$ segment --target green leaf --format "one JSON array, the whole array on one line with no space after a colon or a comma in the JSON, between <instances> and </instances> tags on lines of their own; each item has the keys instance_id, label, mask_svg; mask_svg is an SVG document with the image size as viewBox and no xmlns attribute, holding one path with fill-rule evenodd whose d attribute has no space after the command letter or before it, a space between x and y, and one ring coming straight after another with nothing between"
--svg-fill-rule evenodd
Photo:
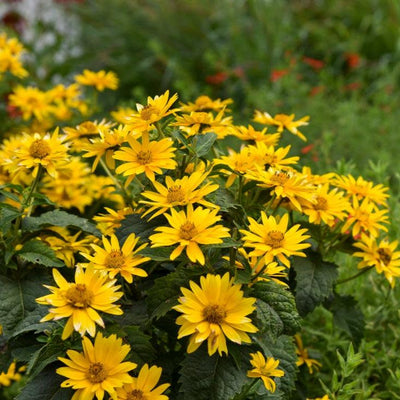
<instances>
[{"instance_id":1,"label":"green leaf","mask_svg":"<svg viewBox=\"0 0 400 400\"><path fill-rule=\"evenodd\" d=\"M15 335L30 330L37 330L39 321L47 312L47 308L36 303L36 298L45 295L49 291L43 287L43 284L49 283L47 276L38 271L34 271L21 280L14 281L5 276L0 275L0 319L5 335L10 336ZM44 328L47 326L44 323Z\"/></svg>"},{"instance_id":2,"label":"green leaf","mask_svg":"<svg viewBox=\"0 0 400 400\"><path fill-rule=\"evenodd\" d=\"M301 320L297 312L296 305L292 294L289 290L278 284L272 281L266 282L259 282L253 285L251 294L258 299L256 305L257 306L256 315L260 323L259 328L261 332L269 332L273 337L277 337L283 333L292 335L300 330L300 322Z\"/></svg>"},{"instance_id":3,"label":"green leaf","mask_svg":"<svg viewBox=\"0 0 400 400\"><path fill-rule=\"evenodd\" d=\"M156 352L150 342L151 336L147 335L142 332L138 326L131 326L123 328L127 335L127 338L132 349L131 352L133 360L140 365L147 363L151 363L155 358Z\"/></svg>"},{"instance_id":4,"label":"green leaf","mask_svg":"<svg viewBox=\"0 0 400 400\"><path fill-rule=\"evenodd\" d=\"M41 229L46 226L60 226L64 227L68 226L72 226L81 230L85 232L90 233L98 237L101 237L101 234L94 224L90 222L86 219L60 210L55 210L44 213L38 217L27 217L23 219L22 224L22 228L26 231L36 231Z\"/></svg>"},{"instance_id":5,"label":"green leaf","mask_svg":"<svg viewBox=\"0 0 400 400\"><path fill-rule=\"evenodd\" d=\"M306 251L307 258L298 257L294 257L292 265L296 273L296 292L295 297L298 310L300 315L303 316L314 310L315 307L320 304L333 293L333 286L337 278L338 273L338 269L336 265L332 263L323 261L318 253L309 251Z\"/></svg>"},{"instance_id":6,"label":"green leaf","mask_svg":"<svg viewBox=\"0 0 400 400\"><path fill-rule=\"evenodd\" d=\"M15 253L24 260L36 264L40 264L49 267L63 267L64 263L57 258L53 249L52 249L47 245L43 242L38 240L32 240L27 242L23 245L22 249Z\"/></svg>"},{"instance_id":7,"label":"green leaf","mask_svg":"<svg viewBox=\"0 0 400 400\"><path fill-rule=\"evenodd\" d=\"M185 354L185 360L181 363L180 378L181 388L184 400L230 400L237 394L241 392L243 386L249 381L246 375L247 370L250 366L249 361L249 348L246 346L241 346L235 345L239 348L236 354L236 361L231 355L220 357L217 353L210 357L207 352L207 345L203 343L198 350L190 354ZM240 364L239 368L237 365L238 361Z\"/></svg>"},{"instance_id":8,"label":"green leaf","mask_svg":"<svg viewBox=\"0 0 400 400\"><path fill-rule=\"evenodd\" d=\"M145 247L139 254L143 256L149 257L154 261L160 262L165 261L169 261L170 259L170 255L172 251L170 247L154 248ZM179 257L178 260L180 259Z\"/></svg>"},{"instance_id":9,"label":"green leaf","mask_svg":"<svg viewBox=\"0 0 400 400\"><path fill-rule=\"evenodd\" d=\"M4 203L0 209L0 229L3 234L4 234L10 230L11 226L11 222L18 218L18 217L22 215L22 213L17 209L9 205L5 206L4 207Z\"/></svg>"},{"instance_id":10,"label":"green leaf","mask_svg":"<svg viewBox=\"0 0 400 400\"><path fill-rule=\"evenodd\" d=\"M198 158L205 156L210 150L217 138L216 134L212 132L211 132L204 134L196 135L194 141L195 143L194 150Z\"/></svg>"},{"instance_id":11,"label":"green leaf","mask_svg":"<svg viewBox=\"0 0 400 400\"><path fill-rule=\"evenodd\" d=\"M220 188L209 195L208 194L208 199L214 204L220 207L222 212L231 212L233 208L234 209L241 207L241 205L237 203L233 194L230 190L224 188Z\"/></svg>"},{"instance_id":12,"label":"green leaf","mask_svg":"<svg viewBox=\"0 0 400 400\"><path fill-rule=\"evenodd\" d=\"M125 217L125 219L121 223L121 227L116 230L116 235L120 242L124 242L128 236L132 233L134 233L142 239L147 239L153 233L155 228L166 224L166 220L163 216L159 216L149 221L145 218L141 218L140 214L132 214ZM143 251L148 250L149 249L144 249Z\"/></svg>"}]
</instances>

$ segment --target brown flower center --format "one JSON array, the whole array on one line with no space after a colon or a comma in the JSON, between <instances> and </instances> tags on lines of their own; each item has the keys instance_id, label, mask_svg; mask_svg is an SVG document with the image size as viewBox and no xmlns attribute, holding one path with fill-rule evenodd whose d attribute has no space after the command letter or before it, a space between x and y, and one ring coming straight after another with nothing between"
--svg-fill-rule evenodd
<instances>
[{"instance_id":1,"label":"brown flower center","mask_svg":"<svg viewBox=\"0 0 400 400\"><path fill-rule=\"evenodd\" d=\"M278 231L269 231L265 240L265 243L273 248L278 248L282 246L282 242L284 239L284 235L282 232Z\"/></svg>"},{"instance_id":2,"label":"brown flower center","mask_svg":"<svg viewBox=\"0 0 400 400\"><path fill-rule=\"evenodd\" d=\"M133 390L127 394L127 400L147 400L147 398L144 394L142 390L138 389L135 389Z\"/></svg>"},{"instance_id":3,"label":"brown flower center","mask_svg":"<svg viewBox=\"0 0 400 400\"><path fill-rule=\"evenodd\" d=\"M278 171L280 172L276 172L270 177L271 181L275 183L277 185L283 185L288 181L290 177L289 174L286 173L282 171Z\"/></svg>"},{"instance_id":4,"label":"brown flower center","mask_svg":"<svg viewBox=\"0 0 400 400\"><path fill-rule=\"evenodd\" d=\"M139 151L137 154L137 162L142 165L144 165L149 164L152 160L152 155L151 151L147 150L149 151Z\"/></svg>"},{"instance_id":5,"label":"brown flower center","mask_svg":"<svg viewBox=\"0 0 400 400\"><path fill-rule=\"evenodd\" d=\"M221 324L226 316L227 314L225 310L222 306L218 305L208 305L210 306L206 306L203 310L203 317L207 322L215 324Z\"/></svg>"},{"instance_id":6,"label":"brown flower center","mask_svg":"<svg viewBox=\"0 0 400 400\"><path fill-rule=\"evenodd\" d=\"M125 257L121 251L117 250L112 250L107 256L105 259L105 264L107 268L120 268L124 265L125 261Z\"/></svg>"},{"instance_id":7,"label":"brown flower center","mask_svg":"<svg viewBox=\"0 0 400 400\"><path fill-rule=\"evenodd\" d=\"M51 150L48 144L45 140L41 139L38 139L33 142L29 148L29 152L32 157L42 159L49 155L51 152Z\"/></svg>"},{"instance_id":8,"label":"brown flower center","mask_svg":"<svg viewBox=\"0 0 400 400\"><path fill-rule=\"evenodd\" d=\"M153 106L154 105L146 105L140 112L140 117L144 120L150 120L153 114L158 114L158 108Z\"/></svg>"},{"instance_id":9,"label":"brown flower center","mask_svg":"<svg viewBox=\"0 0 400 400\"><path fill-rule=\"evenodd\" d=\"M190 240L197 234L197 230L194 224L188 221L187 220L180 228L180 236L181 238L186 240Z\"/></svg>"},{"instance_id":10,"label":"brown flower center","mask_svg":"<svg viewBox=\"0 0 400 400\"><path fill-rule=\"evenodd\" d=\"M92 302L93 295L92 291L87 288L85 284L75 284L66 291L65 296L69 304L76 308L86 308L91 305L91 300Z\"/></svg>"},{"instance_id":11,"label":"brown flower center","mask_svg":"<svg viewBox=\"0 0 400 400\"><path fill-rule=\"evenodd\" d=\"M171 186L168 190L167 199L168 203L181 202L185 199L184 193L180 185L173 185L175 186Z\"/></svg>"},{"instance_id":12,"label":"brown flower center","mask_svg":"<svg viewBox=\"0 0 400 400\"><path fill-rule=\"evenodd\" d=\"M378 248L377 253L378 251L379 256L382 261L386 266L390 263L392 258L392 255L391 251L387 248Z\"/></svg>"},{"instance_id":13,"label":"brown flower center","mask_svg":"<svg viewBox=\"0 0 400 400\"><path fill-rule=\"evenodd\" d=\"M107 372L104 367L105 366L101 363L97 362L97 363L91 363L88 371L86 375L87 379L93 384L100 383L104 381L107 377Z\"/></svg>"},{"instance_id":14,"label":"brown flower center","mask_svg":"<svg viewBox=\"0 0 400 400\"><path fill-rule=\"evenodd\" d=\"M328 208L328 204L327 199L323 197L317 196L316 201L317 199L317 203L314 206L315 209L318 210L327 210Z\"/></svg>"}]
</instances>

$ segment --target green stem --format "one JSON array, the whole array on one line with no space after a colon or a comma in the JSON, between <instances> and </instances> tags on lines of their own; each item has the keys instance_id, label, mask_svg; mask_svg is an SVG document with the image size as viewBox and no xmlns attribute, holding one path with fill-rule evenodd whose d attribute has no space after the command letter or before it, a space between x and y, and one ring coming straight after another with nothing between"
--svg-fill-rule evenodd
<instances>
[{"instance_id":1,"label":"green stem","mask_svg":"<svg viewBox=\"0 0 400 400\"><path fill-rule=\"evenodd\" d=\"M162 129L159 122L156 122L155 124L159 137L164 138L166 137L162 130Z\"/></svg>"},{"instance_id":2,"label":"green stem","mask_svg":"<svg viewBox=\"0 0 400 400\"><path fill-rule=\"evenodd\" d=\"M337 285L350 281L357 278L358 277L364 274L370 270L374 268L374 266L370 266L368 267L361 270L361 271L354 275L344 279L340 280L337 281L336 284Z\"/></svg>"},{"instance_id":3,"label":"green stem","mask_svg":"<svg viewBox=\"0 0 400 400\"><path fill-rule=\"evenodd\" d=\"M243 389L243 391L236 396L235 395L234 400L244 400L250 391L258 384L260 380L258 379L254 379L254 381L246 387L246 385Z\"/></svg>"}]
</instances>

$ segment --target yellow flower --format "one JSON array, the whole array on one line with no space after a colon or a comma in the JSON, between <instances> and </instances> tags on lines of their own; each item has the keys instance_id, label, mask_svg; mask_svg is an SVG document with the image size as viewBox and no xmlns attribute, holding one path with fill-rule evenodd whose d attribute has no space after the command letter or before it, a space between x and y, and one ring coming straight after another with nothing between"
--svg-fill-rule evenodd
<instances>
[{"instance_id":1,"label":"yellow flower","mask_svg":"<svg viewBox=\"0 0 400 400\"><path fill-rule=\"evenodd\" d=\"M102 400L106 391L110 395L113 400L117 400L117 396L116 389L121 387L125 384L132 382L133 378L127 373L137 367L137 364L131 362L123 361L130 350L130 346L126 344L122 344L122 340L114 334L109 337L104 337L100 332L96 336L94 344L85 336L82 341L83 353L73 350L67 350L68 358L59 357L57 358L67 366L57 368L56 373L69 379L61 382L61 387L71 387L76 391L70 400L92 400L95 395L98 400Z\"/></svg>"},{"instance_id":2,"label":"yellow flower","mask_svg":"<svg viewBox=\"0 0 400 400\"><path fill-rule=\"evenodd\" d=\"M274 393L276 389L276 385L275 381L270 377L280 377L284 376L284 371L276 368L279 366L279 360L276 360L272 357L268 357L266 360L263 355L259 350L257 353L249 353L252 358L250 361L251 365L255 367L247 372L247 376L251 378L261 378L263 382L266 389L271 392Z\"/></svg>"},{"instance_id":3,"label":"yellow flower","mask_svg":"<svg viewBox=\"0 0 400 400\"><path fill-rule=\"evenodd\" d=\"M250 152L257 161L257 164L261 165L263 169L267 169L270 167L277 169L283 168L290 164L296 164L299 159L297 156L285 158L290 150L291 146L289 145L284 148L279 148L275 149L273 146L269 146L264 142L257 142L255 146L252 145L248 147Z\"/></svg>"},{"instance_id":4,"label":"yellow flower","mask_svg":"<svg viewBox=\"0 0 400 400\"><path fill-rule=\"evenodd\" d=\"M269 113L256 110L253 120L262 124L277 126L278 133L286 129L306 142L306 137L296 128L300 126L308 125L309 116L302 117L300 120L294 121L295 114L288 115L284 114L276 114L273 118Z\"/></svg>"},{"instance_id":5,"label":"yellow flower","mask_svg":"<svg viewBox=\"0 0 400 400\"><path fill-rule=\"evenodd\" d=\"M254 249L249 255L250 257L255 256L260 256L265 258L265 263L272 262L275 256L285 267L290 267L290 263L287 257L294 255L303 257L307 256L301 250L311 247L310 243L303 242L311 236L305 234L308 229L301 229L299 224L295 225L289 229L287 228L288 224L288 214L283 215L279 222L272 216L267 216L262 210L261 214L262 224L256 222L253 218L249 217L250 225L249 230L239 230L243 235L244 247L253 247Z\"/></svg>"},{"instance_id":6,"label":"yellow flower","mask_svg":"<svg viewBox=\"0 0 400 400\"><path fill-rule=\"evenodd\" d=\"M324 397L319 397L314 399L310 399L308 398L305 400L330 400L329 396L327 395L322 396Z\"/></svg>"},{"instance_id":7,"label":"yellow flower","mask_svg":"<svg viewBox=\"0 0 400 400\"><path fill-rule=\"evenodd\" d=\"M126 124L127 120L128 117L136 112L133 108L127 107L120 107L115 111L110 112L110 114L115 121L121 124Z\"/></svg>"},{"instance_id":8,"label":"yellow flower","mask_svg":"<svg viewBox=\"0 0 400 400\"><path fill-rule=\"evenodd\" d=\"M14 360L10 365L7 371L8 372L1 372L0 375L0 388L3 386L10 386L13 380L14 381L18 381L22 378L20 372L22 372L26 370L26 366L23 366L16 370L16 363Z\"/></svg>"},{"instance_id":9,"label":"yellow flower","mask_svg":"<svg viewBox=\"0 0 400 400\"><path fill-rule=\"evenodd\" d=\"M169 400L168 396L161 394L171 385L167 383L157 387L156 386L161 376L162 368L155 366L150 367L146 363L140 370L137 378L133 378L133 382L124 385L123 387L116 390L118 396L118 400Z\"/></svg>"},{"instance_id":10,"label":"yellow flower","mask_svg":"<svg viewBox=\"0 0 400 400\"><path fill-rule=\"evenodd\" d=\"M132 137L128 137L128 141L131 147L123 147L118 151L115 152L113 157L124 162L116 168L116 174L122 174L125 176L129 176L131 181L136 175L144 173L151 181L155 182L155 174L161 174L163 173L162 169L174 169L178 163L173 159L175 148L172 147L173 141L169 138L162 139L158 141L149 141L149 137L148 133L143 133L142 139L141 143Z\"/></svg>"},{"instance_id":11,"label":"yellow flower","mask_svg":"<svg viewBox=\"0 0 400 400\"><path fill-rule=\"evenodd\" d=\"M397 249L398 245L398 241L389 242L387 239L377 242L376 238L367 235L363 233L361 236L361 240L353 244L353 246L359 248L361 251L354 252L353 256L363 258L358 265L358 268L365 268L370 266L374 266L376 270L380 275L382 271L387 279L393 288L395 284L394 278L400 276L400 253Z\"/></svg>"},{"instance_id":12,"label":"yellow flower","mask_svg":"<svg viewBox=\"0 0 400 400\"><path fill-rule=\"evenodd\" d=\"M166 186L164 186L160 183L154 180L153 184L157 192L149 191L142 192L142 196L150 200L143 200L139 202L145 204L152 206L142 215L144 216L158 209L160 209L150 217L152 218L164 213L169 209L176 206L182 206L195 203L199 203L207 207L216 207L212 204L202 198L217 189L219 185L209 182L199 188L199 187L208 176L208 172L197 171L189 176L184 176L183 178L174 180L168 175L165 180Z\"/></svg>"},{"instance_id":13,"label":"yellow flower","mask_svg":"<svg viewBox=\"0 0 400 400\"><path fill-rule=\"evenodd\" d=\"M74 283L70 283L65 280L58 270L53 269L53 276L58 287L44 285L53 293L36 299L39 304L55 306L50 309L48 315L41 319L41 322L52 320L58 320L64 318L68 319L63 331L62 338L64 340L72 334L73 330L77 331L83 336L86 332L93 337L96 331L95 323L104 328L104 323L97 311L101 311L109 314L120 315L123 313L119 306L113 303L122 297L123 293L117 291L121 286L115 286L116 280L110 280L99 271L95 271L91 266L84 270L80 267L76 267Z\"/></svg>"},{"instance_id":14,"label":"yellow flower","mask_svg":"<svg viewBox=\"0 0 400 400\"><path fill-rule=\"evenodd\" d=\"M198 244L218 244L223 242L221 238L229 237L229 229L221 225L213 225L222 218L217 215L218 209L211 210L198 207L193 210L193 206L190 203L187 207L187 212L171 209L171 214L164 214L171 227L158 227L154 230L160 232L154 234L149 237L152 243L152 247L163 247L178 244L171 254L169 259L173 260L179 256L185 248L188 257L193 263L198 262L204 266L205 260L204 255Z\"/></svg>"},{"instance_id":15,"label":"yellow flower","mask_svg":"<svg viewBox=\"0 0 400 400\"><path fill-rule=\"evenodd\" d=\"M2 73L9 72L13 75L19 78L23 78L27 76L28 72L22 67L21 57L25 50L22 44L18 40L17 38L8 38L4 32L0 34L0 80Z\"/></svg>"},{"instance_id":16,"label":"yellow flower","mask_svg":"<svg viewBox=\"0 0 400 400\"><path fill-rule=\"evenodd\" d=\"M159 121L166 116L176 111L175 109L169 109L177 99L179 95L175 94L170 98L168 89L163 95L159 96L155 96L154 98L148 97L146 107L140 104L136 104L137 110L138 111L126 117L124 123L130 125L134 129L140 131L147 131L154 127L154 123Z\"/></svg>"},{"instance_id":17,"label":"yellow flower","mask_svg":"<svg viewBox=\"0 0 400 400\"><path fill-rule=\"evenodd\" d=\"M322 364L316 360L309 357L308 350L304 348L302 340L299 334L297 334L293 337L295 338L296 346L296 353L298 357L298 359L296 363L297 366L300 366L304 364L308 367L309 372L311 375L314 371L314 370L318 371Z\"/></svg>"},{"instance_id":18,"label":"yellow flower","mask_svg":"<svg viewBox=\"0 0 400 400\"><path fill-rule=\"evenodd\" d=\"M241 290L241 285L235 284L226 272L224 276L208 274L200 278L200 286L190 280L190 290L186 288L181 288L183 296L179 298L179 305L172 307L183 314L177 318L176 323L181 326L178 335L178 339L190 335L187 351L192 354L206 339L208 344L208 353L211 357L217 350L219 354L228 353L225 336L230 340L238 344L252 342L246 332L254 333L259 330L251 323L251 319L247 315L252 313L254 309L255 298L244 298Z\"/></svg>"},{"instance_id":19,"label":"yellow flower","mask_svg":"<svg viewBox=\"0 0 400 400\"><path fill-rule=\"evenodd\" d=\"M179 111L183 112L202 111L206 112L213 111L218 111L223 110L227 111L226 106L234 102L232 99L220 100L221 99L213 100L209 97L205 95L202 95L197 98L194 103L190 102L186 104L181 103Z\"/></svg>"},{"instance_id":20,"label":"yellow flower","mask_svg":"<svg viewBox=\"0 0 400 400\"><path fill-rule=\"evenodd\" d=\"M105 206L105 210L109 213L107 214L100 214L93 217L93 220L97 222L97 226L100 231L105 235L109 235L113 234L115 230L121 226L121 222L125 219L126 216L133 213L132 207L125 207L119 210L114 210Z\"/></svg>"},{"instance_id":21,"label":"yellow flower","mask_svg":"<svg viewBox=\"0 0 400 400\"><path fill-rule=\"evenodd\" d=\"M117 76L114 72L102 70L96 72L85 69L81 75L76 75L75 80L78 84L89 86L93 86L99 91L103 91L106 89L116 90L118 86L118 80Z\"/></svg>"},{"instance_id":22,"label":"yellow flower","mask_svg":"<svg viewBox=\"0 0 400 400\"><path fill-rule=\"evenodd\" d=\"M282 134L278 132L273 134L267 134L267 127L260 131L255 130L253 126L248 125L248 127L242 126L238 126L233 134L240 139L244 141L250 141L261 142L268 146L276 146L278 142L281 135Z\"/></svg>"},{"instance_id":23,"label":"yellow flower","mask_svg":"<svg viewBox=\"0 0 400 400\"><path fill-rule=\"evenodd\" d=\"M94 268L98 270L107 271L110 279L113 279L119 273L128 283L132 283L133 279L133 275L143 277L148 277L147 272L137 266L151 259L137 254L137 253L147 246L147 243L135 248L140 238L136 237L134 232L127 237L121 249L117 236L112 234L109 241L105 236L102 237L104 249L92 243L92 248L96 251L93 256L83 253L82 255L90 261Z\"/></svg>"}]
</instances>

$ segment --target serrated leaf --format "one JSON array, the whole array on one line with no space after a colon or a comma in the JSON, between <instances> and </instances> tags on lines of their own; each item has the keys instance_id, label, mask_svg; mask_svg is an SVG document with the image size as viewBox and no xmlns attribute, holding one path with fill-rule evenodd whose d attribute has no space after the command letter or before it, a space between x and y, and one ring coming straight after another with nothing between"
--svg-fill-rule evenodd
<instances>
[{"instance_id":1,"label":"serrated leaf","mask_svg":"<svg viewBox=\"0 0 400 400\"><path fill-rule=\"evenodd\" d=\"M170 256L172 251L170 247L160 248L152 248L146 247L139 253L140 255L151 258L151 260L159 262L165 261L169 261L170 260ZM177 259L180 260L180 258Z\"/></svg>"},{"instance_id":2,"label":"serrated leaf","mask_svg":"<svg viewBox=\"0 0 400 400\"><path fill-rule=\"evenodd\" d=\"M253 285L252 292L251 294L258 299L256 304L257 308L257 317L261 324L260 328L261 332L269 332L275 337L276 337L283 333L291 335L299 331L301 320L297 312L296 305L292 294L289 290L278 284L272 281L267 282L259 282Z\"/></svg>"},{"instance_id":3,"label":"serrated leaf","mask_svg":"<svg viewBox=\"0 0 400 400\"><path fill-rule=\"evenodd\" d=\"M166 219L162 216L159 216L149 221L145 218L141 218L140 214L132 214L126 216L124 220L121 222L121 226L116 231L116 235L120 242L124 242L128 236L132 233L134 233L142 239L147 239L153 233L155 228L163 225L166 223Z\"/></svg>"},{"instance_id":4,"label":"serrated leaf","mask_svg":"<svg viewBox=\"0 0 400 400\"><path fill-rule=\"evenodd\" d=\"M7 207L1 207L0 210L0 229L3 234L10 230L11 226L11 222L18 218L18 217L22 215L22 213L17 209L13 207L9 206Z\"/></svg>"},{"instance_id":5,"label":"serrated leaf","mask_svg":"<svg viewBox=\"0 0 400 400\"><path fill-rule=\"evenodd\" d=\"M197 135L195 137L195 143L194 150L198 158L205 156L210 150L217 138L216 134L212 132L209 132L209 133Z\"/></svg>"},{"instance_id":6,"label":"serrated leaf","mask_svg":"<svg viewBox=\"0 0 400 400\"><path fill-rule=\"evenodd\" d=\"M41 241L37 240L32 240L27 242L23 245L22 249L16 252L17 255L26 261L42 265L49 267L63 267L64 263L59 260L56 256L54 250L49 247L48 245Z\"/></svg>"},{"instance_id":7,"label":"serrated leaf","mask_svg":"<svg viewBox=\"0 0 400 400\"><path fill-rule=\"evenodd\" d=\"M333 293L333 286L337 278L338 273L338 269L336 265L332 263L323 261L320 255L316 252L306 251L306 258L294 257L292 265L296 273L296 292L295 297L298 310L300 315L303 316L314 310L315 307L320 304Z\"/></svg>"},{"instance_id":8,"label":"serrated leaf","mask_svg":"<svg viewBox=\"0 0 400 400\"><path fill-rule=\"evenodd\" d=\"M24 218L22 222L22 226L23 230L28 231L36 231L41 229L46 226L63 226L61 227L72 226L78 228L83 231L94 235L101 238L101 234L94 224L90 222L86 219L60 210L55 210L44 213L38 217L28 217Z\"/></svg>"},{"instance_id":9,"label":"serrated leaf","mask_svg":"<svg viewBox=\"0 0 400 400\"><path fill-rule=\"evenodd\" d=\"M241 207L241 205L237 203L235 198L233 194L230 190L224 188L220 188L208 195L208 199L214 204L220 207L221 211L226 212L231 212L233 208L234 209Z\"/></svg>"},{"instance_id":10,"label":"serrated leaf","mask_svg":"<svg viewBox=\"0 0 400 400\"><path fill-rule=\"evenodd\" d=\"M245 346L239 346L238 353L240 359L235 361L231 355L221 357L216 354L210 357L207 352L207 347L204 343L200 348L193 353L189 354L185 354L185 360L181 363L180 378L181 388L184 400L230 400L237 394L241 392L242 388L248 381L246 374L246 369L249 365L249 349ZM241 363L241 368L236 367L237 362Z\"/></svg>"},{"instance_id":11,"label":"serrated leaf","mask_svg":"<svg viewBox=\"0 0 400 400\"><path fill-rule=\"evenodd\" d=\"M151 363L155 358L156 354L155 350L151 344L151 336L147 335L141 331L138 326L131 326L123 328L127 335L127 338L132 349L131 352L133 360L140 365L147 363Z\"/></svg>"}]
</instances>

